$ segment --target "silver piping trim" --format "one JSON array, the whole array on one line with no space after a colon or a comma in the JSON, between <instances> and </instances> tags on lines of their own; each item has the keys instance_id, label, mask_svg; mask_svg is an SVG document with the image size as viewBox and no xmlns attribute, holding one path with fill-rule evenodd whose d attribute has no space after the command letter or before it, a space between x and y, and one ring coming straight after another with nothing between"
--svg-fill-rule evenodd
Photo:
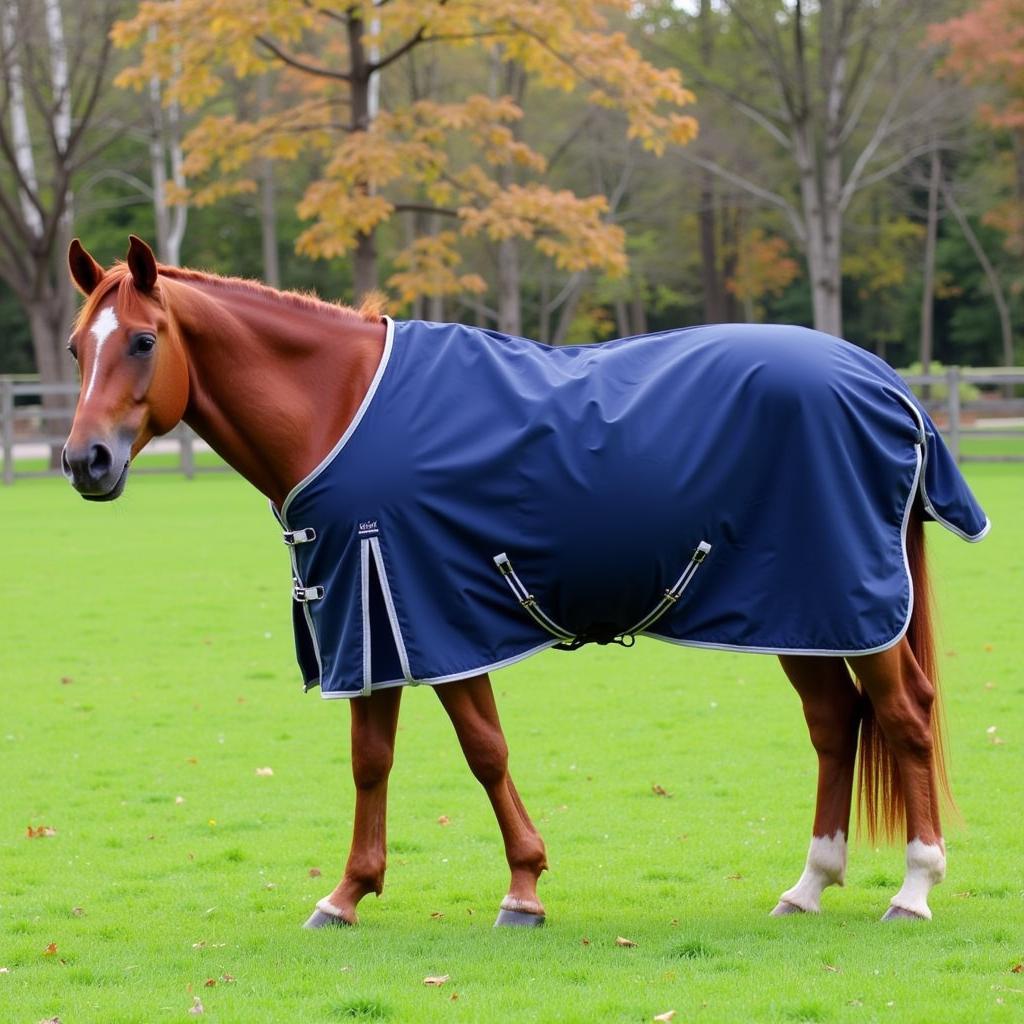
<instances>
[{"instance_id":1,"label":"silver piping trim","mask_svg":"<svg viewBox=\"0 0 1024 1024\"><path fill-rule=\"evenodd\" d=\"M413 680L406 648L400 627L389 583L378 536L368 537L368 542L372 550L378 578L390 622L393 638L399 658L401 667L407 681Z\"/></svg>"},{"instance_id":2,"label":"silver piping trim","mask_svg":"<svg viewBox=\"0 0 1024 1024\"><path fill-rule=\"evenodd\" d=\"M926 475L928 455L927 436L922 415L920 411L911 399L899 391L895 390L896 395L915 418L922 441L924 466L921 473L919 486L923 504L930 517L935 521L958 537L970 543L976 543L980 541L987 535L991 528L991 522L986 515L985 525L981 531L974 535L969 535L945 519L937 513L928 496L926 486Z\"/></svg>"},{"instance_id":3,"label":"silver piping trim","mask_svg":"<svg viewBox=\"0 0 1024 1024\"><path fill-rule=\"evenodd\" d=\"M468 678L509 666L552 647L560 641L550 640L540 645L501 661L444 676L425 679L402 679L386 681L373 686L373 691L397 686L416 685L439 685ZM320 695L322 699L353 699L362 696L360 692L324 692L322 689Z\"/></svg>"},{"instance_id":4,"label":"silver piping trim","mask_svg":"<svg viewBox=\"0 0 1024 1024\"><path fill-rule=\"evenodd\" d=\"M281 507L280 518L285 523L290 504L301 491L325 470L341 451L362 420L374 397L390 359L393 347L393 339L395 327L394 321L389 317L384 317L386 332L384 347L381 359L367 392L353 418L341 437L332 449L317 466L290 491Z\"/></svg>"},{"instance_id":5,"label":"silver piping trim","mask_svg":"<svg viewBox=\"0 0 1024 1024\"><path fill-rule=\"evenodd\" d=\"M362 630L363 695L369 695L372 688L372 667L371 662L372 646L370 612L369 541L363 540L360 545L361 596Z\"/></svg>"}]
</instances>

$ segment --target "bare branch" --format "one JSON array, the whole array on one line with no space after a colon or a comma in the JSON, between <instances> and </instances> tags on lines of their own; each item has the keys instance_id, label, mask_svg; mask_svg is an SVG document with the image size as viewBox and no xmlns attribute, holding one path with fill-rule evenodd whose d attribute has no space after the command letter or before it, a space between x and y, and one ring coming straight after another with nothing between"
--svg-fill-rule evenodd
<instances>
[{"instance_id":1,"label":"bare branch","mask_svg":"<svg viewBox=\"0 0 1024 1024\"><path fill-rule=\"evenodd\" d=\"M879 119L872 135L854 163L840 194L839 204L840 210L845 210L858 187L858 182L865 168L881 144L888 136L895 113L911 83L916 79L929 57L925 54L918 58L893 92L882 115Z\"/></svg>"},{"instance_id":2,"label":"bare branch","mask_svg":"<svg viewBox=\"0 0 1024 1024\"><path fill-rule=\"evenodd\" d=\"M283 63L296 69L315 76L348 82L353 81L350 73L337 71L308 63L288 54L282 50L271 40L264 36L257 36L256 41L270 52Z\"/></svg>"},{"instance_id":3,"label":"bare branch","mask_svg":"<svg viewBox=\"0 0 1024 1024\"><path fill-rule=\"evenodd\" d=\"M713 173L749 193L782 210L786 215L800 243L804 244L806 240L806 229L795 207L783 196L759 185L740 175L712 161L698 157L684 150L681 154L682 158Z\"/></svg>"}]
</instances>

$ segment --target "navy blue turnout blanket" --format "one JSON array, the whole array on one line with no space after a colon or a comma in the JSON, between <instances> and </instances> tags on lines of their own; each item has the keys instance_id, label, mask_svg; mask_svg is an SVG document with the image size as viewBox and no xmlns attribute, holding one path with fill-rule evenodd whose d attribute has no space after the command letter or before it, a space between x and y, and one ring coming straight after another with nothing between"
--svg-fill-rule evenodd
<instances>
[{"instance_id":1,"label":"navy blue turnout blanket","mask_svg":"<svg viewBox=\"0 0 1024 1024\"><path fill-rule=\"evenodd\" d=\"M307 688L319 684L324 697L352 697L395 684L448 682L509 664L540 650L649 635L687 645L757 652L843 655L883 650L905 634L913 602L904 538L912 505L968 541L981 539L989 525L934 426L897 374L876 356L831 336L792 326L727 325L675 330L595 345L556 348L463 325L389 321L385 351L373 383L350 428L319 467L297 485L277 512L292 556L297 654Z\"/></svg>"}]
</instances>

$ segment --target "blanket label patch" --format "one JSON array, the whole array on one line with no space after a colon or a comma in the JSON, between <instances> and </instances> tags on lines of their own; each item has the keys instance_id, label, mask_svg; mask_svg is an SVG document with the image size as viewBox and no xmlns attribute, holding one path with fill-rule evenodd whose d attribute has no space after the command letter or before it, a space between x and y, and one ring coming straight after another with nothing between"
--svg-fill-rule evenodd
<instances>
[{"instance_id":1,"label":"blanket label patch","mask_svg":"<svg viewBox=\"0 0 1024 1024\"><path fill-rule=\"evenodd\" d=\"M379 535L379 528L377 519L359 519L357 527L359 538L367 538Z\"/></svg>"}]
</instances>

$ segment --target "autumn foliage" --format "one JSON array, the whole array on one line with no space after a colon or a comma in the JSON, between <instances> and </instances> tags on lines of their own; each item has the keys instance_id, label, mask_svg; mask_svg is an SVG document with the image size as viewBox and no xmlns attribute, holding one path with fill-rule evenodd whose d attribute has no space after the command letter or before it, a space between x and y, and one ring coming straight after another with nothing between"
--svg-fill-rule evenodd
<instances>
[{"instance_id":1,"label":"autumn foliage","mask_svg":"<svg viewBox=\"0 0 1024 1024\"><path fill-rule=\"evenodd\" d=\"M608 220L608 202L602 194L585 197L546 184L547 159L522 139L522 106L496 89L456 90L456 99L412 94L400 84L390 87L378 110L371 96L371 78L379 88L417 48L483 48L498 66L516 65L536 88L566 92L581 90L590 103L622 112L627 135L654 154L695 137L696 122L679 111L693 100L676 71L659 69L644 60L622 32L632 5L626 0L602 4L577 0L498 0L484 5L468 0L361 2L322 8L300 0L147 0L132 19L119 23L113 35L118 45L138 47L138 62L120 75L119 83L142 91L155 76L165 84L164 100L195 110L220 96L231 78L273 74L275 104L251 117L219 112L202 117L185 142L192 201L201 204L257 188L251 170L256 156L307 161L320 169L297 208L309 224L296 246L309 256L334 257L346 254L402 210L430 211L447 220L443 230L411 239L396 259L390 285L405 297L482 291L481 277L461 270L463 240L479 235L496 242L510 238L527 240L561 269L621 273L626 265L624 232Z\"/></svg>"}]
</instances>

